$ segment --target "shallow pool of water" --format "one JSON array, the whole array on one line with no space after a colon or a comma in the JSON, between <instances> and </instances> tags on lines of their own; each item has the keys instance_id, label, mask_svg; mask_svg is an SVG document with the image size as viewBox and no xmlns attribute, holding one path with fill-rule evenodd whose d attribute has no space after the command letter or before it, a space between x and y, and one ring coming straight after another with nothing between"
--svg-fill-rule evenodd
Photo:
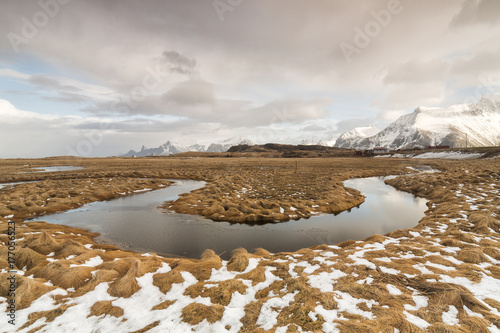
<instances>
[{"instance_id":1,"label":"shallow pool of water","mask_svg":"<svg viewBox=\"0 0 500 333\"><path fill-rule=\"evenodd\" d=\"M21 173L50 172L70 171L84 169L84 167L72 166L55 166L41 167L37 167L33 166L32 168L36 170L21 172L19 173Z\"/></svg>"},{"instance_id":2,"label":"shallow pool of water","mask_svg":"<svg viewBox=\"0 0 500 333\"><path fill-rule=\"evenodd\" d=\"M233 224L226 222L217 222L198 216L163 212L157 208L164 201L175 200L179 194L188 192L203 186L205 182L181 180L175 185L164 189L133 195L104 202L94 202L70 211L45 216L40 218L46 222L86 228L102 234L97 240L116 244L125 249L169 255L174 255L197 258L207 249L212 249L224 258L230 257L231 251L239 247L244 247L249 251L261 247L273 252L289 251L320 244L334 244L351 239L359 240L374 234L383 234L396 230L415 226L424 215L426 200L395 189L383 183L383 178L373 177L345 181L345 185L357 189L366 195L366 201L357 208L336 215L328 214L295 221L257 225Z\"/></svg>"},{"instance_id":3,"label":"shallow pool of water","mask_svg":"<svg viewBox=\"0 0 500 333\"><path fill-rule=\"evenodd\" d=\"M0 189L8 187L12 187L16 185L30 183L37 182L35 181L24 181L22 182L16 182L4 183L0 183Z\"/></svg>"}]
</instances>

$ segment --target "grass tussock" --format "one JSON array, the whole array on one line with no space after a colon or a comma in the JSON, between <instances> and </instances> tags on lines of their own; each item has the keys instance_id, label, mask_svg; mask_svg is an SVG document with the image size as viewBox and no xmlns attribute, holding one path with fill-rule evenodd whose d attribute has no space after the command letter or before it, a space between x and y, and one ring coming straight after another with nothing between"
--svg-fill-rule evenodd
<instances>
[{"instance_id":1,"label":"grass tussock","mask_svg":"<svg viewBox=\"0 0 500 333\"><path fill-rule=\"evenodd\" d=\"M132 332L129 333L143 333L147 332L156 327L160 324L160 322L159 320L149 324L143 328L139 330Z\"/></svg>"},{"instance_id":2,"label":"grass tussock","mask_svg":"<svg viewBox=\"0 0 500 333\"><path fill-rule=\"evenodd\" d=\"M462 316L460 319L466 333L467 332L488 333L491 331L487 328L491 325L490 324L487 320L473 316Z\"/></svg>"},{"instance_id":3,"label":"grass tussock","mask_svg":"<svg viewBox=\"0 0 500 333\"><path fill-rule=\"evenodd\" d=\"M224 281L218 283L218 286L214 287L212 286L208 288L202 283L198 283L186 289L184 294L189 296L195 298L199 296L204 297L209 297L212 303L227 306L230 302L234 292L237 292L241 294L244 294L247 288L247 286L237 279L232 280Z\"/></svg>"},{"instance_id":4,"label":"grass tussock","mask_svg":"<svg viewBox=\"0 0 500 333\"><path fill-rule=\"evenodd\" d=\"M140 261L136 259L130 266L127 272L122 276L116 280L111 283L108 289L109 294L114 297L122 297L127 298L131 296L138 291L140 287L137 282L136 277L138 277Z\"/></svg>"},{"instance_id":5,"label":"grass tussock","mask_svg":"<svg viewBox=\"0 0 500 333\"><path fill-rule=\"evenodd\" d=\"M250 303L246 305L244 310L245 314L241 320L241 321L248 332L257 332L259 331L256 325L256 323L260 314L261 310L262 307L265 301L265 300L261 299ZM263 332L262 328L260 330Z\"/></svg>"},{"instance_id":6,"label":"grass tussock","mask_svg":"<svg viewBox=\"0 0 500 333\"><path fill-rule=\"evenodd\" d=\"M96 316L98 317L102 315L105 317L106 316L112 316L118 318L122 316L124 312L122 308L115 306L112 305L112 301L99 301L95 303L94 304L90 310L90 314L86 317Z\"/></svg>"},{"instance_id":7,"label":"grass tussock","mask_svg":"<svg viewBox=\"0 0 500 333\"><path fill-rule=\"evenodd\" d=\"M51 235L45 231L41 231L43 233L34 235L29 235L25 240L21 241L19 245L22 247L27 247L39 253L46 255L54 251L54 249L58 249L59 245L55 238Z\"/></svg>"},{"instance_id":8,"label":"grass tussock","mask_svg":"<svg viewBox=\"0 0 500 333\"><path fill-rule=\"evenodd\" d=\"M48 264L39 271L35 273L35 277L39 278L43 278L49 281L54 285L65 289L69 288L73 288L77 289L81 287L86 284L86 281L90 280L92 277L91 271L95 269L92 267L69 267L69 264L67 263L56 261Z\"/></svg>"},{"instance_id":9,"label":"grass tussock","mask_svg":"<svg viewBox=\"0 0 500 333\"><path fill-rule=\"evenodd\" d=\"M45 320L45 322L51 322L53 321L58 317L60 316L70 307L74 305L62 305L58 307L58 308L46 311L35 312L31 313L28 315L28 319L25 324L20 329L24 329L32 325L37 321L41 319Z\"/></svg>"},{"instance_id":10,"label":"grass tussock","mask_svg":"<svg viewBox=\"0 0 500 333\"><path fill-rule=\"evenodd\" d=\"M196 325L203 321L203 320L207 320L210 324L220 320L224 312L224 307L220 305L207 306L199 303L192 303L182 309L181 317L183 321L192 325Z\"/></svg>"},{"instance_id":11,"label":"grass tussock","mask_svg":"<svg viewBox=\"0 0 500 333\"><path fill-rule=\"evenodd\" d=\"M308 306L298 302L295 302L289 306L284 308L278 316L278 326L285 326L289 323L294 324L301 328L310 332L321 332L324 320L321 316L316 320L312 319L309 314L315 308L311 308Z\"/></svg>"},{"instance_id":12,"label":"grass tussock","mask_svg":"<svg viewBox=\"0 0 500 333\"><path fill-rule=\"evenodd\" d=\"M428 328L428 332L433 333L464 333L469 332L459 327L447 325L443 323L435 323Z\"/></svg>"},{"instance_id":13,"label":"grass tussock","mask_svg":"<svg viewBox=\"0 0 500 333\"><path fill-rule=\"evenodd\" d=\"M173 300L173 301L168 300L163 302L162 302L154 306L153 307L151 310L161 310L166 309L177 301Z\"/></svg>"},{"instance_id":14,"label":"grass tussock","mask_svg":"<svg viewBox=\"0 0 500 333\"><path fill-rule=\"evenodd\" d=\"M381 326L378 321L374 320L368 321L364 321L360 322L355 320L349 320L345 322L340 322L340 326L344 331L349 332L369 333L374 332L380 332L382 331Z\"/></svg>"},{"instance_id":15,"label":"grass tussock","mask_svg":"<svg viewBox=\"0 0 500 333\"><path fill-rule=\"evenodd\" d=\"M478 264L482 262L489 262L489 261L484 255L482 251L478 248L464 248L459 251L456 258L467 263L476 264Z\"/></svg>"},{"instance_id":16,"label":"grass tussock","mask_svg":"<svg viewBox=\"0 0 500 333\"><path fill-rule=\"evenodd\" d=\"M89 292L94 290L96 286L102 283L106 282L110 282L119 279L121 275L117 271L113 270L99 269L85 285L75 291L74 296L75 297L81 296Z\"/></svg>"},{"instance_id":17,"label":"grass tussock","mask_svg":"<svg viewBox=\"0 0 500 333\"><path fill-rule=\"evenodd\" d=\"M17 268L22 269L28 271L37 266L47 263L45 256L38 253L29 248L19 248L16 252L15 260L15 264Z\"/></svg>"},{"instance_id":18,"label":"grass tussock","mask_svg":"<svg viewBox=\"0 0 500 333\"><path fill-rule=\"evenodd\" d=\"M500 302L497 301L490 298L486 298L485 300L484 298L484 302L491 306L491 307L496 308L500 313Z\"/></svg>"},{"instance_id":19,"label":"grass tussock","mask_svg":"<svg viewBox=\"0 0 500 333\"><path fill-rule=\"evenodd\" d=\"M16 294L15 298L16 304L16 309L19 310L23 309L27 307L35 300L46 293L55 289L55 287L46 285L37 280L27 278L23 276L16 275ZM0 273L0 296L7 298L10 286L10 282L6 279L11 275L6 273Z\"/></svg>"},{"instance_id":20,"label":"grass tussock","mask_svg":"<svg viewBox=\"0 0 500 333\"><path fill-rule=\"evenodd\" d=\"M182 260L176 261L171 265L172 269L179 271L186 271L190 273L194 276L200 281L203 281L209 279L211 275L213 269L220 269L222 266L222 261L220 257L212 250L207 249L203 254L201 260L198 261L194 260Z\"/></svg>"},{"instance_id":21,"label":"grass tussock","mask_svg":"<svg viewBox=\"0 0 500 333\"><path fill-rule=\"evenodd\" d=\"M249 258L250 256L246 249L242 248L240 248L233 251L233 254L227 265L228 270L240 272L243 272L247 267L249 263Z\"/></svg>"},{"instance_id":22,"label":"grass tussock","mask_svg":"<svg viewBox=\"0 0 500 333\"><path fill-rule=\"evenodd\" d=\"M238 278L246 280L251 280L253 285L263 282L266 280L265 273L266 269L264 266L260 265L258 266L252 270L246 273L238 275Z\"/></svg>"},{"instance_id":23,"label":"grass tussock","mask_svg":"<svg viewBox=\"0 0 500 333\"><path fill-rule=\"evenodd\" d=\"M153 275L153 285L159 288L161 292L167 294L165 293L169 292L173 284L177 283L181 283L184 282L184 279L180 273L179 270L172 270L166 273L160 273Z\"/></svg>"},{"instance_id":24,"label":"grass tussock","mask_svg":"<svg viewBox=\"0 0 500 333\"><path fill-rule=\"evenodd\" d=\"M57 249L56 254L61 257L67 257L71 255L73 255L77 256L88 251L88 249L84 247L81 243L75 240L71 239L66 239L68 240L63 241Z\"/></svg>"},{"instance_id":25,"label":"grass tussock","mask_svg":"<svg viewBox=\"0 0 500 333\"><path fill-rule=\"evenodd\" d=\"M254 255L260 257L268 256L270 253L270 252L262 248L256 248L253 252Z\"/></svg>"},{"instance_id":26,"label":"grass tussock","mask_svg":"<svg viewBox=\"0 0 500 333\"><path fill-rule=\"evenodd\" d=\"M468 221L474 225L471 230L476 233L485 234L491 234L491 229L495 232L500 232L500 222L496 219L488 212L474 212L468 216Z\"/></svg>"}]
</instances>

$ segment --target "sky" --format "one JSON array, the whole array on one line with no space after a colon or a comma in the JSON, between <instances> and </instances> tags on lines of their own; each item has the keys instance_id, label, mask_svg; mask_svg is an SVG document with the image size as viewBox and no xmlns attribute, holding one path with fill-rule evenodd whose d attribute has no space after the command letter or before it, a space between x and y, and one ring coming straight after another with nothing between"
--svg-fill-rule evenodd
<instances>
[{"instance_id":1,"label":"sky","mask_svg":"<svg viewBox=\"0 0 500 333\"><path fill-rule=\"evenodd\" d=\"M124 0L41 0L37 1L3 0L0 4L0 158L35 157L74 155L85 157L117 155L142 146L156 147L168 140L188 145L197 143L206 144L236 136L244 136L257 143L275 142L296 144L304 140L332 140L351 128L373 124L382 129L400 116L411 112L419 106L435 107L475 102L484 94L497 93L500 86L500 1L496 0L369 0L177 0L140 1Z\"/></svg>"}]
</instances>

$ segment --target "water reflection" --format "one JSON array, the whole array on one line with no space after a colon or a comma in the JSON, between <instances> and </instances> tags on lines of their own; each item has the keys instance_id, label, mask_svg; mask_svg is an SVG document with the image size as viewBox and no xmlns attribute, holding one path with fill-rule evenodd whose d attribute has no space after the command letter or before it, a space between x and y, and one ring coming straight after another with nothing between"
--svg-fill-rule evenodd
<instances>
[{"instance_id":1,"label":"water reflection","mask_svg":"<svg viewBox=\"0 0 500 333\"><path fill-rule=\"evenodd\" d=\"M84 169L84 167L72 166L57 166L39 167L34 166L32 167L36 170L21 172L18 173L30 173L49 172L53 172L68 171L79 170Z\"/></svg>"},{"instance_id":2,"label":"water reflection","mask_svg":"<svg viewBox=\"0 0 500 333\"><path fill-rule=\"evenodd\" d=\"M322 215L296 221L258 225L233 224L226 222L217 222L197 216L173 213L162 213L157 207L164 201L176 199L179 194L188 192L203 186L204 182L183 180L168 188L107 201L88 204L78 209L42 217L44 221L78 227L83 227L102 234L98 240L115 243L126 249L155 252L159 254L169 254L197 258L208 248L228 259L233 248L244 247L249 251L261 247L273 252L289 251L320 244L334 244L350 239L362 239L374 234L384 234L391 231L415 226L424 215L426 200L415 197L408 193L398 191L384 183L382 178L373 177L345 181L345 185L357 189L366 195L366 201L360 206L336 215Z\"/></svg>"}]
</instances>

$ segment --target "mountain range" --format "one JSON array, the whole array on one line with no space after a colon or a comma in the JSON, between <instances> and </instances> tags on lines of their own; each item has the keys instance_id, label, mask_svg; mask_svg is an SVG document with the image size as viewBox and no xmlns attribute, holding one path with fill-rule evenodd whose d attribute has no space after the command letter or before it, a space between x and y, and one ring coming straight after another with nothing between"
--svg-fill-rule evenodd
<instances>
[{"instance_id":1,"label":"mountain range","mask_svg":"<svg viewBox=\"0 0 500 333\"><path fill-rule=\"evenodd\" d=\"M196 144L188 146L170 141L168 141L156 148L149 148L143 145L140 151L131 150L127 153L120 156L127 157L132 157L134 156L139 157L155 155L156 156L163 156L186 152L192 151L205 152L225 152L233 146L242 145L253 145L252 141L243 137L233 137L216 143L212 143L207 147L204 145Z\"/></svg>"},{"instance_id":2,"label":"mountain range","mask_svg":"<svg viewBox=\"0 0 500 333\"><path fill-rule=\"evenodd\" d=\"M364 127L358 127L343 133L336 139L315 141L307 139L302 141L300 145L317 145L356 149L370 149L376 147L385 147L391 149L400 149L433 146L465 147L482 146L495 146L500 145L500 96L483 96L478 103L459 104L443 108L418 107L412 113L401 116L384 129L381 130L372 125ZM225 152L234 146L255 144L250 140L243 137L233 137L207 146L198 144L188 146L169 141L156 148L148 148L143 145L140 151L131 150L123 156L134 156L167 155L191 151L206 152Z\"/></svg>"},{"instance_id":3,"label":"mountain range","mask_svg":"<svg viewBox=\"0 0 500 333\"><path fill-rule=\"evenodd\" d=\"M385 147L391 149L398 149L433 146L467 147L478 146L493 146L500 145L500 98L496 96L484 97L477 103L459 104L444 108L435 108L419 107L411 113L402 116L381 131L377 131L375 127L356 128L341 135L333 146L345 148L367 149L375 147Z\"/></svg>"}]
</instances>

